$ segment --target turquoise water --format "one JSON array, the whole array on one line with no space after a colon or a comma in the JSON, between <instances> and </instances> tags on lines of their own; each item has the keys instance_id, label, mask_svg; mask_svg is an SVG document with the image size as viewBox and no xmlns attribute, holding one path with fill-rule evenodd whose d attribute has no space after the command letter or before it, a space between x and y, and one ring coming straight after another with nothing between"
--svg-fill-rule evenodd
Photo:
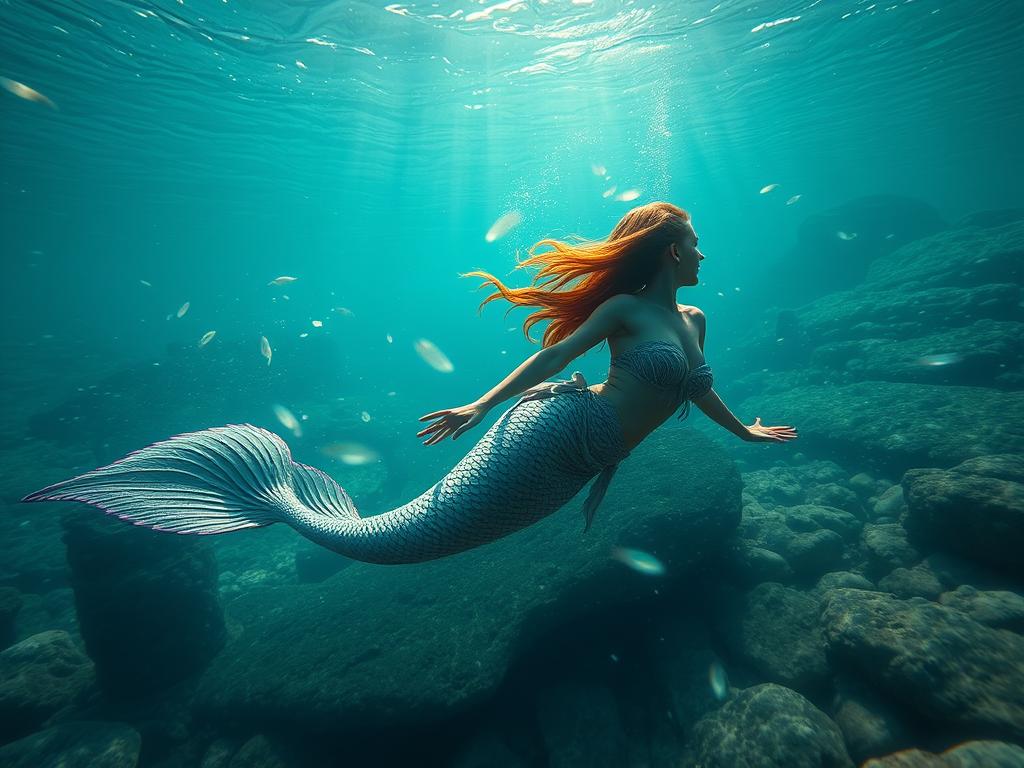
<instances>
[{"instance_id":1,"label":"turquoise water","mask_svg":"<svg viewBox=\"0 0 1024 768\"><path fill-rule=\"evenodd\" d=\"M99 646L80 635L82 576L65 562L64 516L86 509L20 506L22 495L175 433L247 421L281 433L299 460L327 470L369 514L402 504L438 480L484 432L425 449L416 438L421 414L475 400L537 349L520 330L525 314L497 301L478 313L479 280L458 274L482 268L519 287L529 281L515 260L543 236L603 238L631 206L664 199L691 211L705 259L700 283L677 297L705 310L717 389L741 419L798 425L805 442L762 451L736 441L700 413L659 430L670 439L694 433L744 474L743 533L766 552L781 548L751 532L758 508L814 503L846 509L843 493L810 488L833 483L862 498L855 514L866 525L897 525L877 509L885 489L854 480L861 471L895 488L910 468L950 469L966 458L1019 452L1021 435L1002 424L1021 388L1019 234L1024 158L1024 10L1019 2L646 2L511 0L503 3L33 2L5 2L0 47L0 191L4 260L0 319L4 528L0 583L21 595L9 642L61 628L93 658ZM561 662L518 638L490 682L464 688L480 715L445 709L429 753L436 764L596 765L579 743L590 741L549 713L585 696L559 689L534 703L529 664L555 671ZM235 606L221 645L260 625L259 589L284 589L283 603L297 601L342 565L282 526L203 543L208 592ZM230 727L144 728L108 689L107 696L0 736L6 742L66 721L125 722L142 733L142 765L195 764L222 737L229 756L278 715L251 701ZM608 764L667 765L708 748L690 738L702 707L670 703L676 739L654 739L620 678L593 729L616 735ZM837 291L911 291L925 284L929 250L989 260L964 269L969 295L931 293L916 331L883 299L847 316ZM840 722L833 684L782 675L729 637L731 622L708 619L711 639L686 639L723 662L740 686L786 683ZM805 595L826 571L856 572L876 587L896 566L912 569L931 553L910 522L917 558L881 558L858 533L827 567L738 585L782 582ZM414 728L430 720L417 706L366 706L361 696L319 690L315 744L330 751L331 718L350 712L381 728ZM939 749L984 736L1024 744L1020 730L979 717L957 730L932 710L886 747ZM938 578L946 592L965 585L1019 593L1022 574L983 554L972 562L999 575ZM968 401L972 390L984 401L959 453L941 438L948 403ZM459 750L504 719L519 723L492 757L474 763ZM571 364L594 383L606 376L607 347L602 345ZM776 461L836 462L841 468L770 479ZM401 600L372 618L377 631L403 638ZM424 668L458 656L438 629ZM595 605L584 620L600 634L621 608ZM857 406L888 385L902 388L858 422ZM873 692L895 710L913 711L886 683ZM174 558L194 545L167 536L157 557ZM509 212L520 222L491 242L484 235ZM216 719L239 704L199 697ZM876 752L853 742L846 725L846 747L857 762ZM405 683L452 702L442 683ZM644 498L651 489L620 477L629 498ZM580 653L607 659L607 649L596 640ZM508 713L525 708L538 714L525 726ZM451 366L422 352L425 338ZM380 760L410 759L397 746ZM922 411L899 410L920 394ZM241 662L227 674L258 675ZM906 599L928 593L879 589ZM307 732L289 724L275 739ZM630 603L630 621L651 619ZM156 708L166 691L146 692Z\"/></svg>"}]
</instances>

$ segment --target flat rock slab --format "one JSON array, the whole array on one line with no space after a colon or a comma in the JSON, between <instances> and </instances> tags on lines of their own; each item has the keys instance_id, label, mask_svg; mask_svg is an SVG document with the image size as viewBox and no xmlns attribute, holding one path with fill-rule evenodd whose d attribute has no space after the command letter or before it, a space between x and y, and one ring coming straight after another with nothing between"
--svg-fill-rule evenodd
<instances>
[{"instance_id":1,"label":"flat rock slab","mask_svg":"<svg viewBox=\"0 0 1024 768\"><path fill-rule=\"evenodd\" d=\"M960 611L919 598L901 600L889 594L855 589L836 589L825 593L822 622L830 660L864 681L883 695L924 717L958 728L954 735L966 737L1004 733L1020 740L1024 736L1024 637L1006 630L992 629L972 620Z\"/></svg>"},{"instance_id":2,"label":"flat rock slab","mask_svg":"<svg viewBox=\"0 0 1024 768\"><path fill-rule=\"evenodd\" d=\"M386 566L355 563L321 584L262 589L241 596L228 607L229 620L242 625L236 637L214 661L200 683L198 706L216 716L230 719L263 718L281 728L288 724L308 730L363 731L402 719L426 722L447 717L493 692L519 650L556 635L561 643L588 642L573 635L573 619L596 610L614 620L614 607L684 583L691 567L713 552L738 525L741 508L741 476L724 451L695 431L675 428L654 433L620 466L589 532L583 536L582 504L587 488L563 509L533 526L487 546L444 559L418 565ZM660 577L632 571L610 555L617 545L655 554L666 569Z\"/></svg>"},{"instance_id":3,"label":"flat rock slab","mask_svg":"<svg viewBox=\"0 0 1024 768\"><path fill-rule=\"evenodd\" d=\"M141 740L139 733L127 725L118 723L81 721L66 723L30 735L0 748L0 764L8 768L136 768L139 760Z\"/></svg>"},{"instance_id":4,"label":"flat rock slab","mask_svg":"<svg viewBox=\"0 0 1024 768\"><path fill-rule=\"evenodd\" d=\"M1010 392L978 387L945 386L888 382L862 382L853 384L796 386L784 392L753 396L739 403L737 412L761 417L767 423L793 424L799 428L804 451L827 457L839 457L847 463L861 463L896 479L911 467L949 467L976 456L1017 452L1024 443L1024 392Z\"/></svg>"}]
</instances>

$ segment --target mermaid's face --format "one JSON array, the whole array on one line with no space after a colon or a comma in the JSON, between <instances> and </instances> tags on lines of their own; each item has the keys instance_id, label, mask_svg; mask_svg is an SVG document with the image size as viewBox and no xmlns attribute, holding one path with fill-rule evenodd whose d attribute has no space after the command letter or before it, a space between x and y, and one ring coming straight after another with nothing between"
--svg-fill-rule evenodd
<instances>
[{"instance_id":1,"label":"mermaid's face","mask_svg":"<svg viewBox=\"0 0 1024 768\"><path fill-rule=\"evenodd\" d=\"M700 267L700 263L705 257L698 248L698 237L690 223L685 223L680 239L673 244L673 252L680 258L677 267L677 274L682 285L695 285L698 281L698 274Z\"/></svg>"}]
</instances>

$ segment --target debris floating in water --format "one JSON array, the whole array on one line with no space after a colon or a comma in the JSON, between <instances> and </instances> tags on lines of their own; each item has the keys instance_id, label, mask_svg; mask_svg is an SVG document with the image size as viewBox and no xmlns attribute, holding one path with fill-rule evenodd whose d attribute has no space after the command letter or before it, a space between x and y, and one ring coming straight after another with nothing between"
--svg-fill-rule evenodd
<instances>
[{"instance_id":1,"label":"debris floating in water","mask_svg":"<svg viewBox=\"0 0 1024 768\"><path fill-rule=\"evenodd\" d=\"M606 166L596 164L592 164L591 169L594 175L602 177L606 175L607 171Z\"/></svg>"},{"instance_id":2,"label":"debris floating in water","mask_svg":"<svg viewBox=\"0 0 1024 768\"><path fill-rule=\"evenodd\" d=\"M354 317L354 313L346 307L340 306L338 307L334 307L332 311L342 316L347 317Z\"/></svg>"},{"instance_id":3,"label":"debris floating in water","mask_svg":"<svg viewBox=\"0 0 1024 768\"><path fill-rule=\"evenodd\" d=\"M287 284L296 281L298 278L290 276L279 276L273 280L268 283L268 286L278 286Z\"/></svg>"},{"instance_id":4,"label":"debris floating in water","mask_svg":"<svg viewBox=\"0 0 1024 768\"><path fill-rule=\"evenodd\" d=\"M386 340L388 344L392 344L393 343L393 339L392 335L390 333L386 334Z\"/></svg>"},{"instance_id":5,"label":"debris floating in water","mask_svg":"<svg viewBox=\"0 0 1024 768\"><path fill-rule=\"evenodd\" d=\"M786 205L791 205L799 201L802 196L801 194L796 194L791 197L786 201Z\"/></svg>"},{"instance_id":6,"label":"debris floating in water","mask_svg":"<svg viewBox=\"0 0 1024 768\"><path fill-rule=\"evenodd\" d=\"M207 345L211 341L212 341L216 334L216 331L210 330L202 335L197 345L201 348Z\"/></svg>"},{"instance_id":7,"label":"debris floating in water","mask_svg":"<svg viewBox=\"0 0 1024 768\"><path fill-rule=\"evenodd\" d=\"M271 363L272 355L272 350L267 337L261 335L260 344L260 353L267 361L268 367Z\"/></svg>"},{"instance_id":8,"label":"debris floating in water","mask_svg":"<svg viewBox=\"0 0 1024 768\"><path fill-rule=\"evenodd\" d=\"M640 190L634 189L630 189L624 191L616 196L614 200L621 201L631 201L637 199L641 194Z\"/></svg>"},{"instance_id":9,"label":"debris floating in water","mask_svg":"<svg viewBox=\"0 0 1024 768\"><path fill-rule=\"evenodd\" d=\"M323 326L323 321L319 320L312 320L311 323L313 327L319 328Z\"/></svg>"},{"instance_id":10,"label":"debris floating in water","mask_svg":"<svg viewBox=\"0 0 1024 768\"><path fill-rule=\"evenodd\" d=\"M367 411L363 410L360 414L360 417L363 422L368 422L372 419L370 415Z\"/></svg>"},{"instance_id":11,"label":"debris floating in water","mask_svg":"<svg viewBox=\"0 0 1024 768\"><path fill-rule=\"evenodd\" d=\"M934 367L950 365L961 362L963 358L959 353L940 353L920 357L916 362L920 365Z\"/></svg>"},{"instance_id":12,"label":"debris floating in water","mask_svg":"<svg viewBox=\"0 0 1024 768\"><path fill-rule=\"evenodd\" d=\"M522 221L522 215L517 211L510 211L497 219L485 235L485 242L493 242L501 238Z\"/></svg>"},{"instance_id":13,"label":"debris floating in water","mask_svg":"<svg viewBox=\"0 0 1024 768\"><path fill-rule=\"evenodd\" d=\"M282 425L293 433L297 437L302 437L302 432L300 422L288 408L279 404L274 404L272 407L275 416Z\"/></svg>"},{"instance_id":14,"label":"debris floating in water","mask_svg":"<svg viewBox=\"0 0 1024 768\"><path fill-rule=\"evenodd\" d=\"M142 285L146 287L152 287L152 285L149 281L142 279L139 280L139 281L141 285Z\"/></svg>"},{"instance_id":15,"label":"debris floating in water","mask_svg":"<svg viewBox=\"0 0 1024 768\"><path fill-rule=\"evenodd\" d=\"M178 319L182 318L188 311L190 307L190 303L191 302L187 301L177 310L176 315Z\"/></svg>"},{"instance_id":16,"label":"debris floating in water","mask_svg":"<svg viewBox=\"0 0 1024 768\"><path fill-rule=\"evenodd\" d=\"M729 688L727 675L723 665L717 660L713 660L709 667L709 683L714 697L719 701L723 700L727 697Z\"/></svg>"},{"instance_id":17,"label":"debris floating in water","mask_svg":"<svg viewBox=\"0 0 1024 768\"><path fill-rule=\"evenodd\" d=\"M856 232L850 233L843 231L837 231L837 236L841 239L845 241L849 241L854 239L858 236Z\"/></svg>"},{"instance_id":18,"label":"debris floating in water","mask_svg":"<svg viewBox=\"0 0 1024 768\"><path fill-rule=\"evenodd\" d=\"M43 94L28 86L20 82L4 77L0 77L0 85L11 93L23 99L34 102L43 104L55 110L59 111L55 103Z\"/></svg>"},{"instance_id":19,"label":"debris floating in water","mask_svg":"<svg viewBox=\"0 0 1024 768\"><path fill-rule=\"evenodd\" d=\"M308 332L303 332L299 334L299 338L306 338L309 336Z\"/></svg>"},{"instance_id":20,"label":"debris floating in water","mask_svg":"<svg viewBox=\"0 0 1024 768\"><path fill-rule=\"evenodd\" d=\"M768 193L776 189L779 185L777 183L773 183L765 186L760 189L759 193L763 195Z\"/></svg>"},{"instance_id":21,"label":"debris floating in water","mask_svg":"<svg viewBox=\"0 0 1024 768\"><path fill-rule=\"evenodd\" d=\"M375 462L379 459L379 454L371 448L361 443L355 442L335 442L321 447L320 452L347 465L356 466L363 465Z\"/></svg>"},{"instance_id":22,"label":"debris floating in water","mask_svg":"<svg viewBox=\"0 0 1024 768\"><path fill-rule=\"evenodd\" d=\"M654 555L641 550L617 546L612 548L612 557L632 569L648 575L662 575L665 570L663 565Z\"/></svg>"},{"instance_id":23,"label":"debris floating in water","mask_svg":"<svg viewBox=\"0 0 1024 768\"><path fill-rule=\"evenodd\" d=\"M414 347L417 353L426 363L439 372L449 373L454 370L454 366L442 351L432 342L424 338L414 341Z\"/></svg>"},{"instance_id":24,"label":"debris floating in water","mask_svg":"<svg viewBox=\"0 0 1024 768\"><path fill-rule=\"evenodd\" d=\"M606 199L610 197L615 193L617 189L617 185L613 185L602 193L602 197Z\"/></svg>"}]
</instances>

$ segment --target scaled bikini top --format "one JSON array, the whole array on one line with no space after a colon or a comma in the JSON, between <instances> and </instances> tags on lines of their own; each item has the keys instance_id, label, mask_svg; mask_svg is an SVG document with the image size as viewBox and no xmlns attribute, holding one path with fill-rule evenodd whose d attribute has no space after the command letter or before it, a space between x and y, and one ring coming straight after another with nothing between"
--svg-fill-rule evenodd
<instances>
[{"instance_id":1,"label":"scaled bikini top","mask_svg":"<svg viewBox=\"0 0 1024 768\"><path fill-rule=\"evenodd\" d=\"M690 400L699 398L712 389L713 375L711 367L705 363L691 370L684 351L675 343L664 341L651 341L642 343L624 353L615 356L611 359L610 364L659 389L675 390L675 404L685 401L678 418L685 418L689 411Z\"/></svg>"}]
</instances>

